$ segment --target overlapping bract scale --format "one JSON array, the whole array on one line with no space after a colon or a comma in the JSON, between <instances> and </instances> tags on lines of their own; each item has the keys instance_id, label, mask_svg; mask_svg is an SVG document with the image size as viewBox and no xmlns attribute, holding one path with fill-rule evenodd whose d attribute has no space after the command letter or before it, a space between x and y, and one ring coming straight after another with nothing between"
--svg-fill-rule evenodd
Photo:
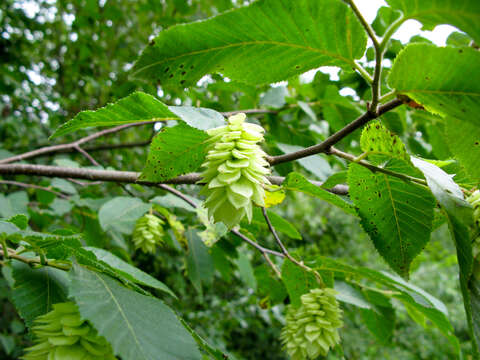
<instances>
[{"instance_id":1,"label":"overlapping bract scale","mask_svg":"<svg viewBox=\"0 0 480 360\"><path fill-rule=\"evenodd\" d=\"M96 330L85 320L81 319L77 306L72 302L58 303L53 305L53 310L44 315L38 317L35 321L32 331L36 338L35 343L32 347L26 349L26 354L21 358L25 360L95 360L99 359L112 360L116 359L109 343L102 337L98 335Z\"/></svg>"},{"instance_id":2,"label":"overlapping bract scale","mask_svg":"<svg viewBox=\"0 0 480 360\"><path fill-rule=\"evenodd\" d=\"M230 117L227 125L206 131L211 137L212 143L209 148L206 160L202 165L205 169L202 175L202 180L205 184L201 192L206 198L204 206L208 209L209 215L213 217L215 222L223 222L229 229L238 224L245 215L251 221L253 205L264 206L264 199L265 193L263 188L264 184L270 184L266 177L270 172L265 152L257 144L263 140L263 134L264 130L261 126L245 122L246 114L238 114Z\"/></svg>"},{"instance_id":3,"label":"overlapping bract scale","mask_svg":"<svg viewBox=\"0 0 480 360\"><path fill-rule=\"evenodd\" d=\"M164 232L163 226L164 222L159 218L152 214L146 214L137 220L132 237L133 242L136 249L139 249L146 253L155 253L157 245L163 242Z\"/></svg>"},{"instance_id":4,"label":"overlapping bract scale","mask_svg":"<svg viewBox=\"0 0 480 360\"><path fill-rule=\"evenodd\" d=\"M338 328L344 326L341 319L342 312L335 297L335 290L328 288L323 289L313 289L308 293L301 296L301 301L302 305L298 308L289 305L286 316L286 324L282 331L281 338L285 349L291 358L293 360L315 359L319 356L326 356L330 349L340 342Z\"/></svg>"}]
</instances>

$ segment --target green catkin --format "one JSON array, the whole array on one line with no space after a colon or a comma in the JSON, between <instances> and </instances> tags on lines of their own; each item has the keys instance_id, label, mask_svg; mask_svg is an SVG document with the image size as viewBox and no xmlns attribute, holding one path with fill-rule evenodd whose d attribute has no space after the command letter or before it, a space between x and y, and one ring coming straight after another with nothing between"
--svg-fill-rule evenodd
<instances>
[{"instance_id":1,"label":"green catkin","mask_svg":"<svg viewBox=\"0 0 480 360\"><path fill-rule=\"evenodd\" d=\"M471 196L467 198L467 200L473 208L474 230L475 237L472 244L472 249L474 258L479 257L480 253L480 190L475 190Z\"/></svg>"},{"instance_id":2,"label":"green catkin","mask_svg":"<svg viewBox=\"0 0 480 360\"><path fill-rule=\"evenodd\" d=\"M159 218L152 214L146 214L137 220L132 236L133 243L136 249L139 249L146 253L155 253L157 245L163 242L164 232L163 226L164 222Z\"/></svg>"},{"instance_id":3,"label":"green catkin","mask_svg":"<svg viewBox=\"0 0 480 360\"><path fill-rule=\"evenodd\" d=\"M287 309L286 322L281 334L281 338L284 348L292 360L296 360L315 359L319 356L326 356L330 349L337 345L340 341L338 329L343 326L342 317L342 312L335 297L336 291L330 288L309 290L311 291L301 296L301 307L295 308L290 304Z\"/></svg>"},{"instance_id":4,"label":"green catkin","mask_svg":"<svg viewBox=\"0 0 480 360\"><path fill-rule=\"evenodd\" d=\"M265 176L270 173L265 153L257 143L263 141L264 130L261 126L245 122L246 115L242 113L229 117L227 125L206 131L211 137L211 144L208 149L206 160L202 165L205 169L202 175L202 181L205 185L200 193L206 196L204 205L215 222L222 222L230 229L239 223L245 215L250 222L252 217L253 205L264 206L264 198L265 194L263 185L271 185Z\"/></svg>"},{"instance_id":5,"label":"green catkin","mask_svg":"<svg viewBox=\"0 0 480 360\"><path fill-rule=\"evenodd\" d=\"M35 337L35 345L26 349L26 354L21 358L24 360L96 360L100 359L109 360L116 360L110 345L105 338L98 335L96 330L85 320L81 319L77 306L72 302L54 304L52 310L46 314L36 318L32 330Z\"/></svg>"}]
</instances>

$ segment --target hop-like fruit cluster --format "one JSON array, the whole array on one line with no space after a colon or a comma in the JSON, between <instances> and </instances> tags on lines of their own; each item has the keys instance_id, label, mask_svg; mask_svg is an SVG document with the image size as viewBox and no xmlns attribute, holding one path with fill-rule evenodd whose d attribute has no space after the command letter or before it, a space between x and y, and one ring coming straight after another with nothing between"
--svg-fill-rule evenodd
<instances>
[{"instance_id":1,"label":"hop-like fruit cluster","mask_svg":"<svg viewBox=\"0 0 480 360\"><path fill-rule=\"evenodd\" d=\"M473 254L475 258L479 257L480 251L480 190L475 190L472 195L467 198L467 200L474 209L473 215L474 221L474 235L475 237L473 241L472 248Z\"/></svg>"},{"instance_id":2,"label":"hop-like fruit cluster","mask_svg":"<svg viewBox=\"0 0 480 360\"><path fill-rule=\"evenodd\" d=\"M245 215L251 221L253 204L264 207L264 185L270 184L265 176L271 172L268 168L269 163L265 160L266 154L257 143L263 141L263 134L264 130L261 126L245 122L246 116L242 113L229 117L227 125L206 131L211 137L212 144L209 146L206 161L201 165L206 169L202 174L202 181L205 185L201 193L207 197L204 206L208 209L209 215L213 217L215 222L222 222L230 229L239 223Z\"/></svg>"},{"instance_id":3,"label":"hop-like fruit cluster","mask_svg":"<svg viewBox=\"0 0 480 360\"><path fill-rule=\"evenodd\" d=\"M319 355L326 356L330 348L332 348L341 341L337 329L343 326L341 318L342 312L335 297L335 290L328 288L323 289L314 289L307 293L301 296L301 306L297 309L290 304L286 315L286 324L282 331L281 338L285 349L292 360L316 359Z\"/></svg>"},{"instance_id":4,"label":"hop-like fruit cluster","mask_svg":"<svg viewBox=\"0 0 480 360\"><path fill-rule=\"evenodd\" d=\"M136 249L140 249L146 253L155 253L157 245L163 242L164 232L163 226L164 222L159 218L152 214L146 214L138 219L133 232L132 237L133 242Z\"/></svg>"},{"instance_id":5,"label":"hop-like fruit cluster","mask_svg":"<svg viewBox=\"0 0 480 360\"><path fill-rule=\"evenodd\" d=\"M86 321L81 319L77 306L71 302L59 303L53 305L53 310L44 315L38 317L35 321L32 330L36 338L34 346L26 349L26 354L21 358L25 360L93 360L97 359L114 360L116 359L109 343L102 337L98 335L96 330Z\"/></svg>"}]
</instances>

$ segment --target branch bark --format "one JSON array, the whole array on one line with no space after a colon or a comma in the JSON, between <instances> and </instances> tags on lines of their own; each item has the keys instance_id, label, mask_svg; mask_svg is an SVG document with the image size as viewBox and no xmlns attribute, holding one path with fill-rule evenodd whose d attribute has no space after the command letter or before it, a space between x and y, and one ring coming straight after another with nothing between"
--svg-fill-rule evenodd
<instances>
[{"instance_id":1,"label":"branch bark","mask_svg":"<svg viewBox=\"0 0 480 360\"><path fill-rule=\"evenodd\" d=\"M85 143L106 135L118 132L131 127L144 125L154 123L157 121L146 121L144 122L130 123L107 129L100 131L75 141L70 143L50 146L45 147L21 154L0 160L0 164L7 164L24 160L41 156L52 153L61 152L78 151L79 146Z\"/></svg>"},{"instance_id":2,"label":"branch bark","mask_svg":"<svg viewBox=\"0 0 480 360\"><path fill-rule=\"evenodd\" d=\"M0 164L0 175L28 175L50 177L55 177L71 179L80 179L94 181L100 181L124 183L135 183L148 186L158 186L161 184L197 184L201 179L200 173L191 173L161 182L151 182L138 180L140 173L127 171L104 170L84 168L73 168L43 165L21 164ZM344 185L339 185L327 190L338 195L346 195L348 192L348 187ZM271 183L279 186L286 178L278 176L269 176L268 178ZM311 183L320 187L323 183L316 181L311 181Z\"/></svg>"},{"instance_id":3,"label":"branch bark","mask_svg":"<svg viewBox=\"0 0 480 360\"><path fill-rule=\"evenodd\" d=\"M326 139L326 140L319 144L305 148L296 152L267 158L271 166L300 159L302 158L320 153L328 153L329 149L348 135L361 127L370 121L395 108L403 104L403 101L399 99L395 99L379 107L377 113L372 113L368 111L355 120L350 123L346 126Z\"/></svg>"}]
</instances>

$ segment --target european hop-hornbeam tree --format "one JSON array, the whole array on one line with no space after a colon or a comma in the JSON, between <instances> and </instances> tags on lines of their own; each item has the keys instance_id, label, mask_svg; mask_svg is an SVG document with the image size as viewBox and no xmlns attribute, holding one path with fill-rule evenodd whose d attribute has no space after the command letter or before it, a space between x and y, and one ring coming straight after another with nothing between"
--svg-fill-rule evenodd
<instances>
[{"instance_id":1,"label":"european hop-hornbeam tree","mask_svg":"<svg viewBox=\"0 0 480 360\"><path fill-rule=\"evenodd\" d=\"M378 359L387 356L400 359L480 359L480 2L476 0L386 0L372 21L360 10L367 0L217 0L145 2L39 2L32 9L18 0L11 0L0 10L0 46L3 64L0 74L0 267L0 359L224 360L229 359ZM407 41L396 39L410 19L421 23L423 31L447 24L452 31L444 46L435 45L420 32Z\"/></svg>"}]
</instances>

